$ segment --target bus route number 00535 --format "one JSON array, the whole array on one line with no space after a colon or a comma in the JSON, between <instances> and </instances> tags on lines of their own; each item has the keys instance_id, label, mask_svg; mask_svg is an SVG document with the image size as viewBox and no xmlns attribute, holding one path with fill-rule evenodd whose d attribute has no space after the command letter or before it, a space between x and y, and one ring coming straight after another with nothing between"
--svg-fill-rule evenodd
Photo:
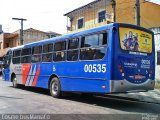
<instances>
[{"instance_id":1,"label":"bus route number 00535","mask_svg":"<svg viewBox=\"0 0 160 120\"><path fill-rule=\"evenodd\" d=\"M102 73L100 72L105 73L106 71L106 64L85 64L84 68L84 72L86 72L93 73L91 72L96 73L97 72L98 73Z\"/></svg>"}]
</instances>

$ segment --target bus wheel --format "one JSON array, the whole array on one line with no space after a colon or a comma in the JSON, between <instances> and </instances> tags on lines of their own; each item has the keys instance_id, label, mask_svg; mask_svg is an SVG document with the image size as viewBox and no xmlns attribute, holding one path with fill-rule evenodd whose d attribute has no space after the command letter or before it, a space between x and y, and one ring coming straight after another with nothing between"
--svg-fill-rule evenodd
<instances>
[{"instance_id":1,"label":"bus wheel","mask_svg":"<svg viewBox=\"0 0 160 120\"><path fill-rule=\"evenodd\" d=\"M16 88L18 87L18 85L16 76L14 76L13 79L13 87Z\"/></svg>"},{"instance_id":2,"label":"bus wheel","mask_svg":"<svg viewBox=\"0 0 160 120\"><path fill-rule=\"evenodd\" d=\"M61 87L59 79L56 77L52 78L52 79L50 83L50 92L51 96L55 97L56 98L60 98L61 96Z\"/></svg>"}]
</instances>

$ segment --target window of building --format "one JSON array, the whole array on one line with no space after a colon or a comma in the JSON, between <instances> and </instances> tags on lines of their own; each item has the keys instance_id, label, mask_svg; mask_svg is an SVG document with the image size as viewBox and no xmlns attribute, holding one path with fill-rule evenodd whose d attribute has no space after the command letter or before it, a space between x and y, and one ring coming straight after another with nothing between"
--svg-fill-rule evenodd
<instances>
[{"instance_id":1,"label":"window of building","mask_svg":"<svg viewBox=\"0 0 160 120\"><path fill-rule=\"evenodd\" d=\"M9 43L6 43L6 48L10 47L9 46Z\"/></svg>"},{"instance_id":2,"label":"window of building","mask_svg":"<svg viewBox=\"0 0 160 120\"><path fill-rule=\"evenodd\" d=\"M98 21L99 23L102 22L106 20L106 10L104 10L99 12L98 13Z\"/></svg>"},{"instance_id":3,"label":"window of building","mask_svg":"<svg viewBox=\"0 0 160 120\"><path fill-rule=\"evenodd\" d=\"M68 45L67 58L68 61L76 61L78 58L78 52L79 42L79 38L76 38L69 40Z\"/></svg>"},{"instance_id":4,"label":"window of building","mask_svg":"<svg viewBox=\"0 0 160 120\"><path fill-rule=\"evenodd\" d=\"M85 27L84 26L84 18L80 18L79 20L78 18L78 29Z\"/></svg>"},{"instance_id":5,"label":"window of building","mask_svg":"<svg viewBox=\"0 0 160 120\"><path fill-rule=\"evenodd\" d=\"M157 54L157 65L160 65L160 51L158 51Z\"/></svg>"},{"instance_id":6,"label":"window of building","mask_svg":"<svg viewBox=\"0 0 160 120\"><path fill-rule=\"evenodd\" d=\"M98 34L90 35L82 37L81 42L80 57L81 60L90 60L101 59L105 56L107 43L107 33L102 33Z\"/></svg>"},{"instance_id":7,"label":"window of building","mask_svg":"<svg viewBox=\"0 0 160 120\"><path fill-rule=\"evenodd\" d=\"M53 57L53 61L57 62L60 61L65 61L66 51L66 41L60 41L62 42L58 42L54 44L54 50Z\"/></svg>"}]
</instances>

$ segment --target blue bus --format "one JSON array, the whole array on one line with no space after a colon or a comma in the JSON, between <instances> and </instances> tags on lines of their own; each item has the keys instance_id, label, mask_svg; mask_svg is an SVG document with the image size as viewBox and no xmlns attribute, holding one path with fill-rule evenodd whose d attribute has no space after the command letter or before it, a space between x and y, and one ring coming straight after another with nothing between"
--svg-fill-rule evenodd
<instances>
[{"instance_id":1,"label":"blue bus","mask_svg":"<svg viewBox=\"0 0 160 120\"><path fill-rule=\"evenodd\" d=\"M4 80L13 82L13 87L18 87L19 84L27 86L31 86L49 89L52 96L55 97L59 97L65 92L95 93L105 94L108 93L116 93L127 92L144 91L153 90L155 83L155 49L153 33L149 30L144 28L133 25L120 23L113 23L107 25L83 31L62 36L27 44L10 49L7 54L5 58L4 73Z\"/></svg>"}]
</instances>

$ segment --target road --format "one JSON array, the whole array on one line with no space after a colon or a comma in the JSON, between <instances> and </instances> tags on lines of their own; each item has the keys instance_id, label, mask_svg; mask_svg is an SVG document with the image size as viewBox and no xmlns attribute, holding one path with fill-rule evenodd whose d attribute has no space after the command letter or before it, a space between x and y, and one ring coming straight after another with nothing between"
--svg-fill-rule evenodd
<instances>
[{"instance_id":1,"label":"road","mask_svg":"<svg viewBox=\"0 0 160 120\"><path fill-rule=\"evenodd\" d=\"M82 96L82 95L73 94L70 96L62 99L58 99L51 97L48 90L44 89L27 87L13 88L11 82L7 82L0 80L0 113L3 114L73 114L97 114L120 115L118 114L130 115L127 117L132 117L136 116L133 114L143 114L145 113L160 114L160 104L143 102L130 99L119 99L111 97L101 97L97 96L91 97Z\"/></svg>"}]
</instances>

